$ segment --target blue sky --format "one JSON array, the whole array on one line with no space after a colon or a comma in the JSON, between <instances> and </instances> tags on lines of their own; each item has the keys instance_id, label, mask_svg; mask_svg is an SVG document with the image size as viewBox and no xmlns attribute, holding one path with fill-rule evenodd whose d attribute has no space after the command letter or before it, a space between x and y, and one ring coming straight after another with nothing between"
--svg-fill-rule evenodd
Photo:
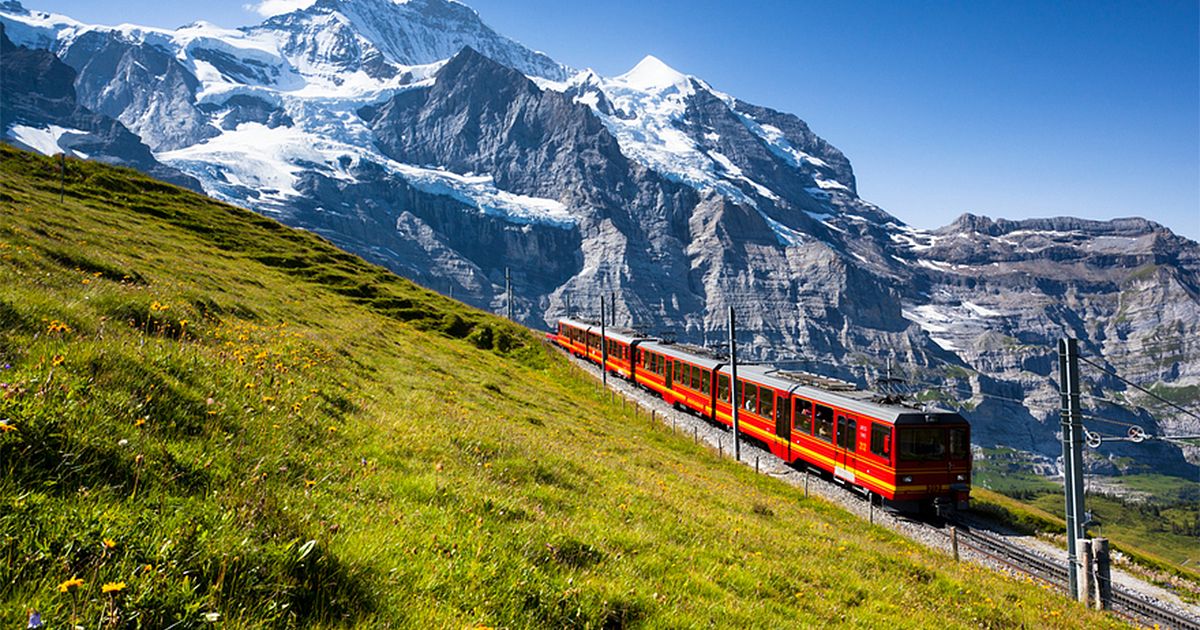
<instances>
[{"instance_id":1,"label":"blue sky","mask_svg":"<svg viewBox=\"0 0 1200 630\"><path fill-rule=\"evenodd\" d=\"M604 75L620 74L649 53L742 99L797 114L819 134L844 151L855 167L861 195L910 224L930 228L944 225L965 211L1005 218L1064 215L1098 218L1144 216L1200 241L1200 2L1177 2L847 2L679 0L584 2L556 0L467 0L493 28L574 67L591 67ZM176 26L198 19L234 27L261 20L245 0L212 0L199 4L138 0L27 0L25 6L67 14L86 22Z\"/></svg>"}]
</instances>

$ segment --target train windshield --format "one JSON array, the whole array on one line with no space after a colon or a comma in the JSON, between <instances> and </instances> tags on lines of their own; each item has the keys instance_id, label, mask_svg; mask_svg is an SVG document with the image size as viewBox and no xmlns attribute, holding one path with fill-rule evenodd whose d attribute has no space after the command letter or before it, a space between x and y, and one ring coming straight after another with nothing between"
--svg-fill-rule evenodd
<instances>
[{"instance_id":1,"label":"train windshield","mask_svg":"<svg viewBox=\"0 0 1200 630\"><path fill-rule=\"evenodd\" d=\"M898 432L898 449L899 459L903 461L932 461L945 459L947 453L946 432L943 428L906 428Z\"/></svg>"},{"instance_id":2,"label":"train windshield","mask_svg":"<svg viewBox=\"0 0 1200 630\"><path fill-rule=\"evenodd\" d=\"M951 428L948 432L948 442L949 454L951 459L964 459L970 455L970 446L967 428Z\"/></svg>"}]
</instances>

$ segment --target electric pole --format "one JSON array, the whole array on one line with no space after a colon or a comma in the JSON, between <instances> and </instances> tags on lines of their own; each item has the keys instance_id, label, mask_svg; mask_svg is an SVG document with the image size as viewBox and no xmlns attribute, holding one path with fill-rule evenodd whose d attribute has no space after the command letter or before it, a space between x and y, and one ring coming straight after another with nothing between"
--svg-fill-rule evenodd
<instances>
[{"instance_id":1,"label":"electric pole","mask_svg":"<svg viewBox=\"0 0 1200 630\"><path fill-rule=\"evenodd\" d=\"M740 462L739 417L739 402L737 372L736 326L734 309L732 304L729 308L729 343L731 374L731 381L730 385L731 397L732 424L735 456L736 460Z\"/></svg>"},{"instance_id":2,"label":"electric pole","mask_svg":"<svg viewBox=\"0 0 1200 630\"><path fill-rule=\"evenodd\" d=\"M1066 533L1068 549L1069 588L1071 598L1078 599L1079 594L1078 557L1078 540L1084 537L1083 461L1082 450L1084 439L1080 406L1078 340L1071 338L1064 338L1059 341L1059 366L1061 395L1060 418L1063 457L1066 518Z\"/></svg>"},{"instance_id":3,"label":"electric pole","mask_svg":"<svg viewBox=\"0 0 1200 630\"><path fill-rule=\"evenodd\" d=\"M600 321L601 325L601 340L600 338L601 352L602 382L605 388L607 387L607 347L605 317L605 297L601 295Z\"/></svg>"},{"instance_id":4,"label":"electric pole","mask_svg":"<svg viewBox=\"0 0 1200 630\"><path fill-rule=\"evenodd\" d=\"M505 267L506 298L506 311L507 317L510 321L513 320L513 313L512 288L510 272L509 268Z\"/></svg>"}]
</instances>

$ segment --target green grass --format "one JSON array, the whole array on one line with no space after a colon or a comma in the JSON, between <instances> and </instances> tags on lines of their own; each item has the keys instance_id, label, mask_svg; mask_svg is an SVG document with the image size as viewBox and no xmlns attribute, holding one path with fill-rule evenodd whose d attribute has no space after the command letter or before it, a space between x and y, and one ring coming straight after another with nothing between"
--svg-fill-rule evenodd
<instances>
[{"instance_id":1,"label":"green grass","mask_svg":"<svg viewBox=\"0 0 1200 630\"><path fill-rule=\"evenodd\" d=\"M70 160L65 205L58 204L57 177L52 161L0 146L0 415L8 428L0 432L0 626L20 627L28 609L39 609L50 626L206 628L205 615L217 614L225 627L781 627L785 626L1114 627L1116 623L1035 585L951 560L715 455L622 409L528 331L419 288L301 231L119 169ZM105 583L124 583L120 591L103 593Z\"/></svg>"}]
</instances>

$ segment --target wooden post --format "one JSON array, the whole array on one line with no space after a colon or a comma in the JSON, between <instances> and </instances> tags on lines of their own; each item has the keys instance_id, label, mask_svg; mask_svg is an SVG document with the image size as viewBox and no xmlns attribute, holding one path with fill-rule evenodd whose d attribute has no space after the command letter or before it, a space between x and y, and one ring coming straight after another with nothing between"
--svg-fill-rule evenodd
<instances>
[{"instance_id":1,"label":"wooden post","mask_svg":"<svg viewBox=\"0 0 1200 630\"><path fill-rule=\"evenodd\" d=\"M1112 602L1111 563L1109 541L1105 538L1097 538L1092 540L1092 550L1094 558L1095 574L1094 582L1096 587L1095 605L1098 610L1111 610Z\"/></svg>"},{"instance_id":2,"label":"wooden post","mask_svg":"<svg viewBox=\"0 0 1200 630\"><path fill-rule=\"evenodd\" d=\"M693 427L694 431L694 443L698 444L698 429L697 427Z\"/></svg>"},{"instance_id":3,"label":"wooden post","mask_svg":"<svg viewBox=\"0 0 1200 630\"><path fill-rule=\"evenodd\" d=\"M760 472L759 461L759 456L755 456L755 468L756 474Z\"/></svg>"},{"instance_id":4,"label":"wooden post","mask_svg":"<svg viewBox=\"0 0 1200 630\"><path fill-rule=\"evenodd\" d=\"M869 503L869 523L873 525L874 523L874 504L873 495L869 490L867 496Z\"/></svg>"},{"instance_id":5,"label":"wooden post","mask_svg":"<svg viewBox=\"0 0 1200 630\"><path fill-rule=\"evenodd\" d=\"M807 498L809 495L809 472L807 468L805 468L804 475L805 475L804 480L804 496Z\"/></svg>"},{"instance_id":6,"label":"wooden post","mask_svg":"<svg viewBox=\"0 0 1200 630\"><path fill-rule=\"evenodd\" d=\"M958 562L960 558L958 540L958 532L957 527L951 526L949 530L952 553L955 561Z\"/></svg>"},{"instance_id":7,"label":"wooden post","mask_svg":"<svg viewBox=\"0 0 1200 630\"><path fill-rule=\"evenodd\" d=\"M1093 555L1092 540L1084 538L1079 538L1076 545L1079 565L1077 574L1078 578L1078 600L1087 607L1091 607L1092 592L1093 588L1092 581L1094 575L1093 566Z\"/></svg>"}]
</instances>

